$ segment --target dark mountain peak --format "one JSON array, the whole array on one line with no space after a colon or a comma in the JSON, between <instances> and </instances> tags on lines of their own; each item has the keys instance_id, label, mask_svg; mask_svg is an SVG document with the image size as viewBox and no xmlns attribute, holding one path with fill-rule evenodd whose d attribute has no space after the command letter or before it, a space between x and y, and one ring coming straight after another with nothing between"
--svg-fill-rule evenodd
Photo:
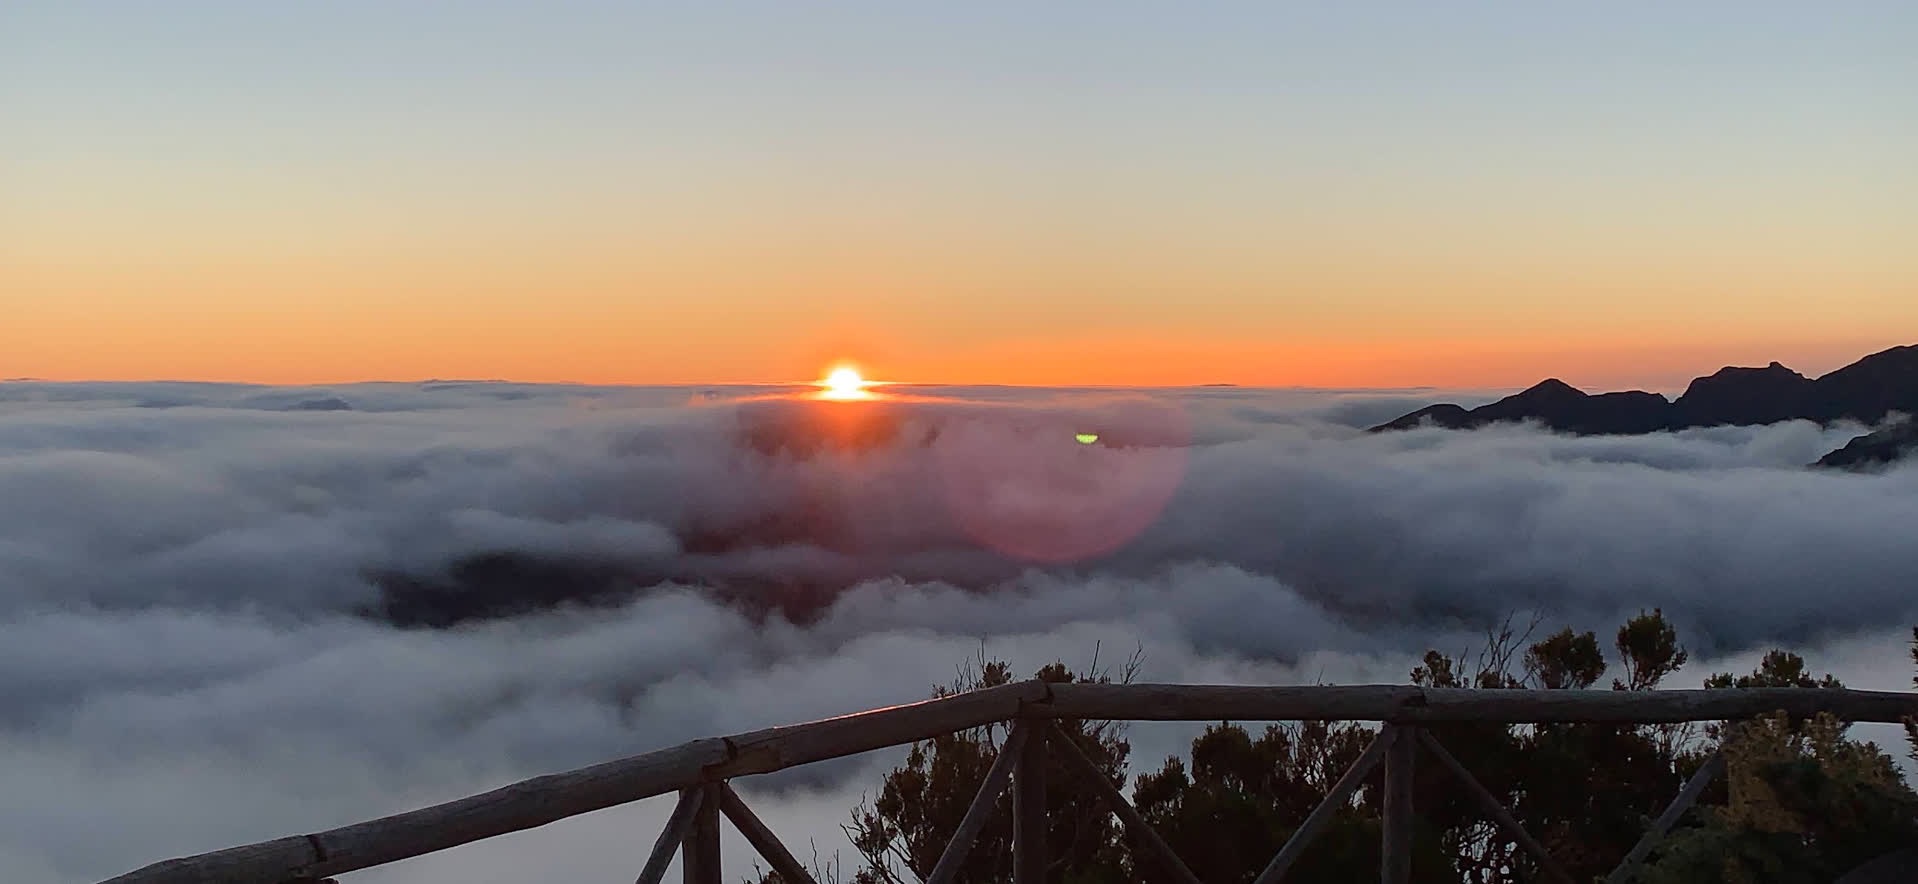
<instances>
[{"instance_id":1,"label":"dark mountain peak","mask_svg":"<svg viewBox=\"0 0 1918 884\"><path fill-rule=\"evenodd\" d=\"M1764 367L1723 367L1711 375L1694 379L1677 402L1674 411L1674 425L1681 427L1726 425L1763 425L1791 419L1802 415L1813 384L1811 380L1775 360Z\"/></svg>"},{"instance_id":2,"label":"dark mountain peak","mask_svg":"<svg viewBox=\"0 0 1918 884\"><path fill-rule=\"evenodd\" d=\"M1466 413L1463 417L1463 426L1474 427L1503 422L1536 421L1553 430L1581 434L1627 434L1651 432L1665 428L1668 403L1662 396L1639 391L1591 396L1556 378L1549 378L1521 392Z\"/></svg>"},{"instance_id":3,"label":"dark mountain peak","mask_svg":"<svg viewBox=\"0 0 1918 884\"><path fill-rule=\"evenodd\" d=\"M1544 412L1569 408L1576 408L1589 398L1585 393L1556 378L1549 378L1524 390L1472 411L1473 415L1481 415L1496 420L1520 420L1536 417L1545 417Z\"/></svg>"},{"instance_id":4,"label":"dark mountain peak","mask_svg":"<svg viewBox=\"0 0 1918 884\"><path fill-rule=\"evenodd\" d=\"M1762 368L1730 366L1723 367L1710 375L1694 379L1688 389L1719 383L1761 380L1774 382L1787 381L1791 379L1808 380L1805 376L1776 361L1772 361Z\"/></svg>"},{"instance_id":5,"label":"dark mountain peak","mask_svg":"<svg viewBox=\"0 0 1918 884\"><path fill-rule=\"evenodd\" d=\"M1878 425L1891 413L1918 414L1918 344L1892 348L1866 357L1814 381L1774 360L1762 367L1725 367L1692 381L1683 396L1672 403L1655 394L1638 391L1589 395L1554 377L1502 400L1468 411L1453 405L1434 405L1373 429L1404 429L1428 423L1451 428L1468 429L1501 422L1535 421L1557 431L1588 435L1629 434L1720 425L1758 425L1798 419L1829 423L1843 419Z\"/></svg>"},{"instance_id":6,"label":"dark mountain peak","mask_svg":"<svg viewBox=\"0 0 1918 884\"><path fill-rule=\"evenodd\" d=\"M1536 399L1553 398L1584 398L1588 395L1556 377L1542 381L1510 398Z\"/></svg>"}]
</instances>

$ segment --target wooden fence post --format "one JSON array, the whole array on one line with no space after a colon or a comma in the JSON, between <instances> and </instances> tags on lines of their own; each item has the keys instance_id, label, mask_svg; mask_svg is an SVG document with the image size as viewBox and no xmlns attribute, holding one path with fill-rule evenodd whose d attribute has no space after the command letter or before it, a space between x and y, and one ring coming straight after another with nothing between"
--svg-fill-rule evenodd
<instances>
[{"instance_id":1,"label":"wooden fence post","mask_svg":"<svg viewBox=\"0 0 1918 884\"><path fill-rule=\"evenodd\" d=\"M1557 884L1575 884L1574 880L1550 854L1548 850L1529 833L1507 808L1426 730L1421 729L1418 734L1419 740L1427 749L1452 775L1501 830L1538 863L1541 876Z\"/></svg>"},{"instance_id":2,"label":"wooden fence post","mask_svg":"<svg viewBox=\"0 0 1918 884\"><path fill-rule=\"evenodd\" d=\"M654 847L641 873L636 880L636 884L659 884L664 878L673 858L678 852L691 828L700 806L706 796L702 786L681 790L677 804L657 839Z\"/></svg>"},{"instance_id":3,"label":"wooden fence post","mask_svg":"<svg viewBox=\"0 0 1918 884\"><path fill-rule=\"evenodd\" d=\"M983 829L993 816L999 801L1012 777L1015 767L1024 756L1023 751L1034 727L1030 721L1022 719L1014 722L979 790L936 864L924 884L952 884Z\"/></svg>"},{"instance_id":4,"label":"wooden fence post","mask_svg":"<svg viewBox=\"0 0 1918 884\"><path fill-rule=\"evenodd\" d=\"M1352 795L1380 762L1398 734L1387 726L1381 729L1359 757L1343 774L1320 803L1306 818L1261 873L1254 880L1253 884L1279 884L1324 827L1330 824L1340 810L1346 807Z\"/></svg>"},{"instance_id":5,"label":"wooden fence post","mask_svg":"<svg viewBox=\"0 0 1918 884\"><path fill-rule=\"evenodd\" d=\"M1384 781L1381 870L1381 884L1409 884L1412 830L1414 821L1413 788L1418 731L1416 727L1389 724L1385 726L1398 732L1386 753Z\"/></svg>"},{"instance_id":6,"label":"wooden fence post","mask_svg":"<svg viewBox=\"0 0 1918 884\"><path fill-rule=\"evenodd\" d=\"M721 799L714 783L697 787L704 791L682 846L681 855L684 884L722 884L720 856L720 809Z\"/></svg>"},{"instance_id":7,"label":"wooden fence post","mask_svg":"<svg viewBox=\"0 0 1918 884\"><path fill-rule=\"evenodd\" d=\"M1625 884L1631 880L1642 863L1662 839L1693 805L1715 777L1725 772L1726 760L1722 749L1704 763L1683 786L1679 793L1649 828L1628 854L1605 880L1607 884Z\"/></svg>"},{"instance_id":8,"label":"wooden fence post","mask_svg":"<svg viewBox=\"0 0 1918 884\"><path fill-rule=\"evenodd\" d=\"M1119 817L1135 843L1143 846L1165 873L1182 884L1202 884L1167 843L1131 804L1117 786L1113 785L1095 763L1054 724L1049 723L1047 727L1060 744L1063 759L1089 782L1114 814Z\"/></svg>"},{"instance_id":9,"label":"wooden fence post","mask_svg":"<svg viewBox=\"0 0 1918 884\"><path fill-rule=\"evenodd\" d=\"M728 783L722 781L713 786L721 800L720 810L733 823L735 828L773 868L787 884L816 884L811 874L783 844L764 822L753 813Z\"/></svg>"},{"instance_id":10,"label":"wooden fence post","mask_svg":"<svg viewBox=\"0 0 1918 884\"><path fill-rule=\"evenodd\" d=\"M1046 774L1045 769L1048 727L1033 727L1014 773L1014 790L1013 812L1014 884L1043 884L1048 860L1046 848L1047 820Z\"/></svg>"}]
</instances>

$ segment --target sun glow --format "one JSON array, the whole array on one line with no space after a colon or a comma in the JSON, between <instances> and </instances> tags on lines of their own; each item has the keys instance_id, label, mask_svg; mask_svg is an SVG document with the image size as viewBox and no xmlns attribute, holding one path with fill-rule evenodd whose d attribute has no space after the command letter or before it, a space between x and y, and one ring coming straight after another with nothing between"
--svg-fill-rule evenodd
<instances>
[{"instance_id":1,"label":"sun glow","mask_svg":"<svg viewBox=\"0 0 1918 884\"><path fill-rule=\"evenodd\" d=\"M855 368L842 366L832 369L820 383L824 389L822 395L827 398L840 399L853 399L862 398L868 395L865 389L868 384Z\"/></svg>"}]
</instances>

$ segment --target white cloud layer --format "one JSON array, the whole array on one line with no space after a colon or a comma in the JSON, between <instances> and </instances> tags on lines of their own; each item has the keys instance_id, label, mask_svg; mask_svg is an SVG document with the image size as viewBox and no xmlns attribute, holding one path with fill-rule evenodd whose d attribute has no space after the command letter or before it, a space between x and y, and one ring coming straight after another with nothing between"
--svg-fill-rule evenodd
<instances>
[{"instance_id":1,"label":"white cloud layer","mask_svg":"<svg viewBox=\"0 0 1918 884\"><path fill-rule=\"evenodd\" d=\"M1439 398L1439 394L1205 390L1140 397L1102 392L938 390L897 402L837 404L764 398L758 390L639 390L460 383L297 390L216 385L0 384L0 770L0 880L93 881L160 858L329 827L674 742L919 698L986 645L1024 669L1146 649L1146 678L1165 681L1398 681L1426 647L1456 650L1514 610L1606 634L1640 607L1663 606L1699 659L1679 680L1693 685L1712 668L1748 669L1767 646L1793 647L1858 687L1908 687L1905 640L1918 616L1918 467L1865 476L1802 469L1859 430L1798 423L1622 438L1567 438L1521 428L1367 435L1356 429ZM614 879L634 874L669 808L661 798L348 878L386 883ZM896 752L740 784L761 813L804 854L810 839L830 854L846 811ZM420 611L493 614L444 629L400 628L374 614L410 588ZM1192 734L1186 726L1137 726L1135 767L1153 767ZM551 610L535 602L557 585L595 602ZM733 840L727 861L743 872L749 853Z\"/></svg>"}]
</instances>

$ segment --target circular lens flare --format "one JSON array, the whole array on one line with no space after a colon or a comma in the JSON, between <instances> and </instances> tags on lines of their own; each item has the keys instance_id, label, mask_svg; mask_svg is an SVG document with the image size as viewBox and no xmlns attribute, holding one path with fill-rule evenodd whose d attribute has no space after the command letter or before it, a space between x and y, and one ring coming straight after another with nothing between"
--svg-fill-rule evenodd
<instances>
[{"instance_id":1,"label":"circular lens flare","mask_svg":"<svg viewBox=\"0 0 1918 884\"><path fill-rule=\"evenodd\" d=\"M1189 419L1176 403L1129 397L1099 404L1097 433L1042 417L1030 420L959 419L942 424L931 452L941 494L956 527L974 541L1009 558L1043 564L1070 564L1110 554L1133 542L1158 520L1184 480L1191 433Z\"/></svg>"}]
</instances>

